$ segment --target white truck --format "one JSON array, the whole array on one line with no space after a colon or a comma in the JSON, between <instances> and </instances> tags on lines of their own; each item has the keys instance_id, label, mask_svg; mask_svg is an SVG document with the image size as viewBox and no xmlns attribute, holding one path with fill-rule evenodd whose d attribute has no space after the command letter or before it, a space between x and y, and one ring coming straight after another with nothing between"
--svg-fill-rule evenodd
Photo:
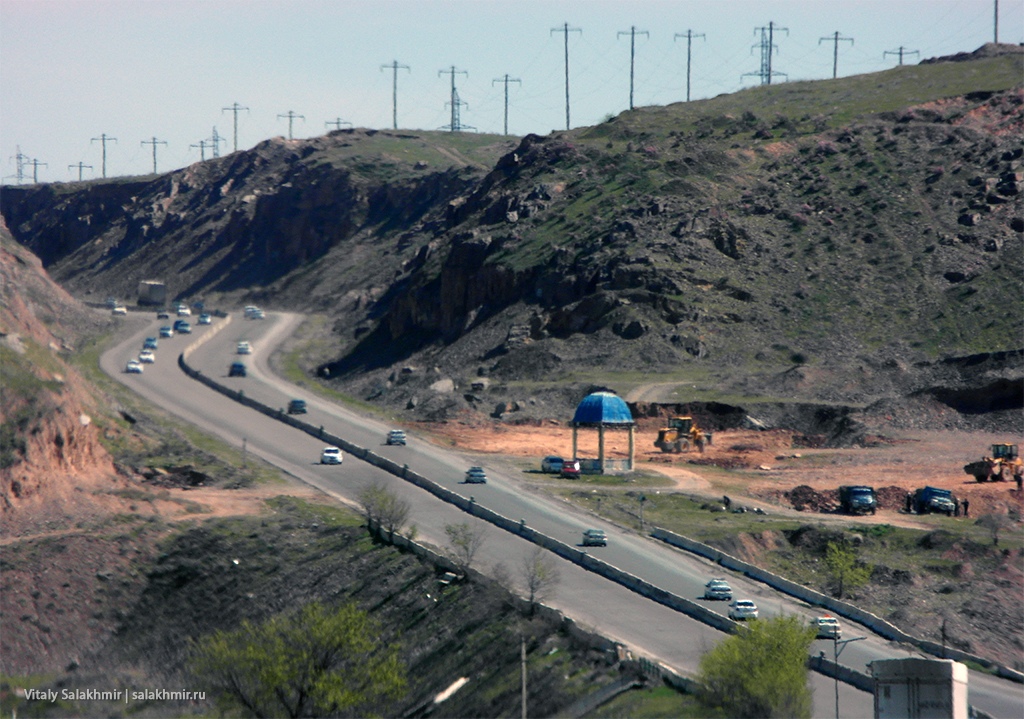
<instances>
[{"instance_id":1,"label":"white truck","mask_svg":"<svg viewBox=\"0 0 1024 719\"><path fill-rule=\"evenodd\" d=\"M905 658L888 660L875 660L871 665L875 684L874 691L874 719L968 719L968 670L965 664L946 659Z\"/></svg>"}]
</instances>

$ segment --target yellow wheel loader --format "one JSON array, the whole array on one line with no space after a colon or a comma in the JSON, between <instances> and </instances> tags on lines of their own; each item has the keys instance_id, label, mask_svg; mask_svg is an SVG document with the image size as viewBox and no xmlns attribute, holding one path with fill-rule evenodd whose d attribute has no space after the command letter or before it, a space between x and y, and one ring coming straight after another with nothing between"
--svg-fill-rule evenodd
<instances>
[{"instance_id":1,"label":"yellow wheel loader","mask_svg":"<svg viewBox=\"0 0 1024 719\"><path fill-rule=\"evenodd\" d=\"M673 417L668 420L668 426L659 430L658 438L653 444L663 452L668 453L681 453L695 447L702 453L707 445L711 444L712 437L711 433L706 433L697 427L692 418L693 417Z\"/></svg>"},{"instance_id":2,"label":"yellow wheel loader","mask_svg":"<svg viewBox=\"0 0 1024 719\"><path fill-rule=\"evenodd\" d=\"M965 473L975 477L978 482L1011 480L1015 480L1024 474L1024 464L1018 453L1018 445L1004 444L991 444L991 455L970 463L964 466Z\"/></svg>"}]
</instances>

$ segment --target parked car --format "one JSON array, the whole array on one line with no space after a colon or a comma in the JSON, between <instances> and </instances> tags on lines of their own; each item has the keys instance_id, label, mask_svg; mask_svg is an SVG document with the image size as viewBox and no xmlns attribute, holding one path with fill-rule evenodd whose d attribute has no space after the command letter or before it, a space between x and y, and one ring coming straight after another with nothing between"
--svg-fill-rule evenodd
<instances>
[{"instance_id":1,"label":"parked car","mask_svg":"<svg viewBox=\"0 0 1024 719\"><path fill-rule=\"evenodd\" d=\"M386 440L386 445L393 445L404 446L407 444L407 440L405 432L399 429L394 429L389 431Z\"/></svg>"},{"instance_id":2,"label":"parked car","mask_svg":"<svg viewBox=\"0 0 1024 719\"><path fill-rule=\"evenodd\" d=\"M181 334L191 334L191 324L185 320L179 319L174 322L173 327L174 331Z\"/></svg>"},{"instance_id":3,"label":"parked car","mask_svg":"<svg viewBox=\"0 0 1024 719\"><path fill-rule=\"evenodd\" d=\"M607 546L607 539L606 534L603 530L595 529L588 529L583 532L582 543L583 546Z\"/></svg>"},{"instance_id":4,"label":"parked car","mask_svg":"<svg viewBox=\"0 0 1024 719\"><path fill-rule=\"evenodd\" d=\"M127 362L125 370L126 373L132 373L143 374L143 366L138 360L132 359Z\"/></svg>"},{"instance_id":5,"label":"parked car","mask_svg":"<svg viewBox=\"0 0 1024 719\"><path fill-rule=\"evenodd\" d=\"M817 617L811 621L812 626L816 627L817 631L817 638L836 639L840 639L842 634L840 625L837 619L829 615L826 615Z\"/></svg>"},{"instance_id":6,"label":"parked car","mask_svg":"<svg viewBox=\"0 0 1024 719\"><path fill-rule=\"evenodd\" d=\"M543 459L541 463L541 471L545 473L560 473L563 465L563 458L559 456L548 456Z\"/></svg>"},{"instance_id":7,"label":"parked car","mask_svg":"<svg viewBox=\"0 0 1024 719\"><path fill-rule=\"evenodd\" d=\"M320 462L322 464L338 465L342 464L343 458L342 452L338 447L332 446L326 446L321 453Z\"/></svg>"},{"instance_id":8,"label":"parked car","mask_svg":"<svg viewBox=\"0 0 1024 719\"><path fill-rule=\"evenodd\" d=\"M162 338L172 338L174 335L174 329L170 326L161 326L159 330L159 336Z\"/></svg>"},{"instance_id":9,"label":"parked car","mask_svg":"<svg viewBox=\"0 0 1024 719\"><path fill-rule=\"evenodd\" d=\"M877 510L877 499L873 487L857 485L844 485L839 488L840 510L846 514L868 513L875 514Z\"/></svg>"},{"instance_id":10,"label":"parked car","mask_svg":"<svg viewBox=\"0 0 1024 719\"><path fill-rule=\"evenodd\" d=\"M240 362L233 362L229 368L229 377L247 377L247 370L246 365Z\"/></svg>"},{"instance_id":11,"label":"parked car","mask_svg":"<svg viewBox=\"0 0 1024 719\"><path fill-rule=\"evenodd\" d=\"M242 355L247 355L252 353L252 347L249 341L238 341L236 348L236 353Z\"/></svg>"},{"instance_id":12,"label":"parked car","mask_svg":"<svg viewBox=\"0 0 1024 719\"><path fill-rule=\"evenodd\" d=\"M148 337L144 339L143 348L145 350L158 350L158 341L156 337Z\"/></svg>"},{"instance_id":13,"label":"parked car","mask_svg":"<svg viewBox=\"0 0 1024 719\"><path fill-rule=\"evenodd\" d=\"M577 479L581 476L581 466L579 460L575 459L564 460L560 472L560 476L564 478Z\"/></svg>"},{"instance_id":14,"label":"parked car","mask_svg":"<svg viewBox=\"0 0 1024 719\"><path fill-rule=\"evenodd\" d=\"M149 350L142 350L138 357L138 361L142 363L155 363L155 355L153 351Z\"/></svg>"},{"instance_id":15,"label":"parked car","mask_svg":"<svg viewBox=\"0 0 1024 719\"><path fill-rule=\"evenodd\" d=\"M303 414L307 413L307 404L305 400L301 399L290 399L287 410L288 414Z\"/></svg>"},{"instance_id":16,"label":"parked car","mask_svg":"<svg viewBox=\"0 0 1024 719\"><path fill-rule=\"evenodd\" d=\"M122 316L127 315L127 308L122 305L117 305L111 311L113 316Z\"/></svg>"},{"instance_id":17,"label":"parked car","mask_svg":"<svg viewBox=\"0 0 1024 719\"><path fill-rule=\"evenodd\" d=\"M112 310L120 304L116 298L112 296L108 296L105 301L105 305L107 309L111 309Z\"/></svg>"},{"instance_id":18,"label":"parked car","mask_svg":"<svg viewBox=\"0 0 1024 719\"><path fill-rule=\"evenodd\" d=\"M210 314L204 313L199 315L198 320L198 325L208 325L212 324L212 318Z\"/></svg>"},{"instance_id":19,"label":"parked car","mask_svg":"<svg viewBox=\"0 0 1024 719\"><path fill-rule=\"evenodd\" d=\"M719 578L710 579L705 585L704 594L704 599L715 600L723 600L728 601L732 599L732 591L731 587L726 580Z\"/></svg>"},{"instance_id":20,"label":"parked car","mask_svg":"<svg viewBox=\"0 0 1024 719\"><path fill-rule=\"evenodd\" d=\"M168 312L166 311L159 311L157 314L157 319L160 320L169 320L170 316Z\"/></svg>"},{"instance_id":21,"label":"parked car","mask_svg":"<svg viewBox=\"0 0 1024 719\"><path fill-rule=\"evenodd\" d=\"M465 483L478 484L476 483L482 484L486 483L487 479L485 471L479 466L469 467L466 473L465 479Z\"/></svg>"},{"instance_id":22,"label":"parked car","mask_svg":"<svg viewBox=\"0 0 1024 719\"><path fill-rule=\"evenodd\" d=\"M733 601L729 606L728 615L730 619L737 620L758 619L758 609L756 605L752 600L746 599L739 599Z\"/></svg>"}]
</instances>

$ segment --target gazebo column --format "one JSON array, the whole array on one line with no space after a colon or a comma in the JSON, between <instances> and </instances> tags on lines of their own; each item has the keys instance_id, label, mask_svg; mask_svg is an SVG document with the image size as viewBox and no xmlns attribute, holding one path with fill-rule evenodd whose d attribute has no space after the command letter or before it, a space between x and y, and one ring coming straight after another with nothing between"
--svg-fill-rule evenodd
<instances>
[{"instance_id":1,"label":"gazebo column","mask_svg":"<svg viewBox=\"0 0 1024 719\"><path fill-rule=\"evenodd\" d=\"M605 474L605 450L604 433L605 427L603 423L598 425L599 435L599 470L601 474Z\"/></svg>"},{"instance_id":2,"label":"gazebo column","mask_svg":"<svg viewBox=\"0 0 1024 719\"><path fill-rule=\"evenodd\" d=\"M576 459L578 455L577 451L578 445L578 427L574 423L573 427L572 438L572 459Z\"/></svg>"},{"instance_id":3,"label":"gazebo column","mask_svg":"<svg viewBox=\"0 0 1024 719\"><path fill-rule=\"evenodd\" d=\"M634 470L635 450L635 425L631 424L629 427L629 471Z\"/></svg>"}]
</instances>

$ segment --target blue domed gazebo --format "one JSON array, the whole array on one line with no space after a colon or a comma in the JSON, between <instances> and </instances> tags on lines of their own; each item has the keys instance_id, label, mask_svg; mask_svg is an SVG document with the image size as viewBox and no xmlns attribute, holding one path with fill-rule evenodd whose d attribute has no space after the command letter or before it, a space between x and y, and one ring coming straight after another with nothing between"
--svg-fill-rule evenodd
<instances>
[{"instance_id":1,"label":"blue domed gazebo","mask_svg":"<svg viewBox=\"0 0 1024 719\"><path fill-rule=\"evenodd\" d=\"M587 395L578 405L572 422L573 432L573 457L576 458L578 445L578 428L597 427L599 436L599 455L596 466L591 465L599 474L606 474L608 469L631 471L633 467L635 451L635 425L629 409L624 400L612 392L602 391ZM604 433L606 428L629 428L629 459L623 463L605 459Z\"/></svg>"}]
</instances>

